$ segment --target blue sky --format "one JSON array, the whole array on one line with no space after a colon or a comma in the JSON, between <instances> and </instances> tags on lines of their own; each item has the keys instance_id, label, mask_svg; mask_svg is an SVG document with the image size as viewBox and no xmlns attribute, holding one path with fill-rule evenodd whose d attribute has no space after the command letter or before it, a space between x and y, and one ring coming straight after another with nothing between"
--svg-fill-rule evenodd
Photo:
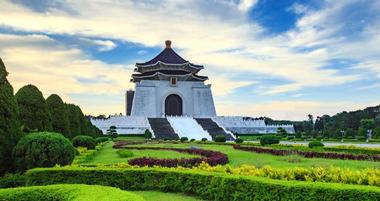
<instances>
[{"instance_id":1,"label":"blue sky","mask_svg":"<svg viewBox=\"0 0 380 201\"><path fill-rule=\"evenodd\" d=\"M267 116L278 119L304 120L309 113L316 115L331 114L345 110L352 110L380 104L380 0L374 0L239 0L211 1L199 0L165 0L161 1L143 0L138 1L92 0L73 1L69 0L18 0L10 1L0 0L0 56L4 61L10 74L9 78L16 90L24 85L31 83L39 87L46 97L50 94L57 93L66 101L79 104L86 114L111 114L124 112L124 91L134 87L129 81L135 63L149 60L162 50L165 40L170 39L175 50L186 59L197 64L203 64L206 68L199 74L209 76L213 92L218 114L227 115Z\"/></svg>"}]
</instances>

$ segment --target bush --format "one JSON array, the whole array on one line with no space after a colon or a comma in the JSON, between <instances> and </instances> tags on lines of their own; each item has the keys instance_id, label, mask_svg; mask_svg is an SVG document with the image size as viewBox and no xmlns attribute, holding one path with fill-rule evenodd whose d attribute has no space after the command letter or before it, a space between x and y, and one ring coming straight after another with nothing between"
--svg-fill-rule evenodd
<instances>
[{"instance_id":1,"label":"bush","mask_svg":"<svg viewBox=\"0 0 380 201\"><path fill-rule=\"evenodd\" d=\"M8 189L0 189L0 200L15 201L38 201L42 200L47 201L74 201L91 200L104 201L108 200L129 201L143 201L144 199L134 193L123 191L117 188L111 187L91 185L75 184L58 184L60 185L39 186L27 187L23 187Z\"/></svg>"},{"instance_id":2,"label":"bush","mask_svg":"<svg viewBox=\"0 0 380 201\"><path fill-rule=\"evenodd\" d=\"M236 138L235 143L239 143L239 144L244 142L244 140L240 138Z\"/></svg>"},{"instance_id":3,"label":"bush","mask_svg":"<svg viewBox=\"0 0 380 201\"><path fill-rule=\"evenodd\" d=\"M188 139L187 137L181 137L180 140L181 142L185 142L189 140Z\"/></svg>"},{"instance_id":4,"label":"bush","mask_svg":"<svg viewBox=\"0 0 380 201\"><path fill-rule=\"evenodd\" d=\"M74 137L72 141L73 142L73 146L76 147L86 147L88 149L95 149L96 143L96 142L93 137L83 135L79 135L79 136Z\"/></svg>"},{"instance_id":5,"label":"bush","mask_svg":"<svg viewBox=\"0 0 380 201\"><path fill-rule=\"evenodd\" d=\"M310 148L319 147L323 147L324 145L322 142L318 141L311 141L313 142L309 142L308 147Z\"/></svg>"},{"instance_id":6,"label":"bush","mask_svg":"<svg viewBox=\"0 0 380 201\"><path fill-rule=\"evenodd\" d=\"M15 147L13 151L13 155L15 163L17 169L21 171L32 168L37 167L52 167L57 164L62 165L66 165L71 164L75 156L75 149L72 145L69 140L62 135L57 133L45 132L38 132L29 134L22 138Z\"/></svg>"},{"instance_id":7,"label":"bush","mask_svg":"<svg viewBox=\"0 0 380 201\"><path fill-rule=\"evenodd\" d=\"M152 138L152 134L149 129L146 129L144 133L144 137L147 139L151 139Z\"/></svg>"},{"instance_id":8,"label":"bush","mask_svg":"<svg viewBox=\"0 0 380 201\"><path fill-rule=\"evenodd\" d=\"M0 188L11 188L20 186L24 186L26 182L26 178L25 175L16 173L18 174L6 174L5 176L1 177L0 178Z\"/></svg>"},{"instance_id":9,"label":"bush","mask_svg":"<svg viewBox=\"0 0 380 201\"><path fill-rule=\"evenodd\" d=\"M264 135L260 137L260 143L262 146L266 145L275 144L279 144L280 140L279 142L279 138L273 135Z\"/></svg>"},{"instance_id":10,"label":"bush","mask_svg":"<svg viewBox=\"0 0 380 201\"><path fill-rule=\"evenodd\" d=\"M107 137L99 137L95 139L96 144L97 144L108 141L110 139Z\"/></svg>"},{"instance_id":11,"label":"bush","mask_svg":"<svg viewBox=\"0 0 380 201\"><path fill-rule=\"evenodd\" d=\"M190 142L194 142L195 140L196 139L191 139Z\"/></svg>"},{"instance_id":12,"label":"bush","mask_svg":"<svg viewBox=\"0 0 380 201\"><path fill-rule=\"evenodd\" d=\"M116 152L119 156L121 158L129 158L134 156L133 152L129 150L123 149L121 149Z\"/></svg>"},{"instance_id":13,"label":"bush","mask_svg":"<svg viewBox=\"0 0 380 201\"><path fill-rule=\"evenodd\" d=\"M331 200L344 201L349 200L353 201L360 200L377 200L380 196L380 190L378 187L366 186L359 186L340 184L312 182L276 180L265 178L237 175L230 175L193 171L141 169L131 169L71 168L52 168L48 169L38 169L32 170L27 173L27 185L47 185L57 183L75 183L92 184L108 186L112 186L127 190L151 190L192 194L206 200L232 201L233 200L245 201L260 200Z\"/></svg>"},{"instance_id":14,"label":"bush","mask_svg":"<svg viewBox=\"0 0 380 201\"><path fill-rule=\"evenodd\" d=\"M206 138L202 138L201 141L204 142L208 141L208 139Z\"/></svg>"},{"instance_id":15,"label":"bush","mask_svg":"<svg viewBox=\"0 0 380 201\"><path fill-rule=\"evenodd\" d=\"M217 135L214 140L216 142L226 142L226 137L223 135Z\"/></svg>"}]
</instances>

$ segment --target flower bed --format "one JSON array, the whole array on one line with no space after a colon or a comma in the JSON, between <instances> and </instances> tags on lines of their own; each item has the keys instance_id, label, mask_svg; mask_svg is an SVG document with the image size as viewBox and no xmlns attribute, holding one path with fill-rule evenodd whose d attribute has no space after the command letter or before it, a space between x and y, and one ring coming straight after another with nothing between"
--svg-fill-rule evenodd
<instances>
[{"instance_id":1,"label":"flower bed","mask_svg":"<svg viewBox=\"0 0 380 201\"><path fill-rule=\"evenodd\" d=\"M149 147L125 147L122 149L133 149L142 150L146 149L153 150L161 150L174 151L178 152L203 156L199 158L191 158L169 159L159 159L147 157L137 158L129 160L128 162L130 165L145 166L152 166L175 167L179 166L186 167L191 167L199 165L203 162L207 163L212 166L219 165L223 165L228 163L228 159L227 155L220 152L200 149L189 149L171 148Z\"/></svg>"},{"instance_id":2,"label":"flower bed","mask_svg":"<svg viewBox=\"0 0 380 201\"><path fill-rule=\"evenodd\" d=\"M308 158L319 158L338 159L359 160L361 160L380 161L380 155L355 154L342 153L326 152L305 151L297 150L280 150L268 148L266 148L254 146L246 147L248 146L233 145L234 149L235 149L254 152L259 153L263 153L282 156L295 154Z\"/></svg>"}]
</instances>

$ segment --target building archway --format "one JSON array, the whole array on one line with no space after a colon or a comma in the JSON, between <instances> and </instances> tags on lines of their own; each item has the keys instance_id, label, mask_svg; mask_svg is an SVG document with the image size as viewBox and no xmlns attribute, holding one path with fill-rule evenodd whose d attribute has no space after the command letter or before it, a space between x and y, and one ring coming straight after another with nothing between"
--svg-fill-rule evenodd
<instances>
[{"instance_id":1,"label":"building archway","mask_svg":"<svg viewBox=\"0 0 380 201\"><path fill-rule=\"evenodd\" d=\"M183 112L182 107L183 109L183 102L180 96L175 94L170 94L172 95L167 96L165 100L165 115L172 116L182 116Z\"/></svg>"}]
</instances>

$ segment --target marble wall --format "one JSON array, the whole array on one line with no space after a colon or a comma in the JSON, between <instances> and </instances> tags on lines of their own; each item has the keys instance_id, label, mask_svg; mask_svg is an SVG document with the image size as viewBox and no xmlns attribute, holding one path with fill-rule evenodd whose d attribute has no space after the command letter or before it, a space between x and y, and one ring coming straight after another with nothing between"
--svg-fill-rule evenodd
<instances>
[{"instance_id":1,"label":"marble wall","mask_svg":"<svg viewBox=\"0 0 380 201\"><path fill-rule=\"evenodd\" d=\"M172 94L177 94L182 98L183 104L183 116L200 117L212 117L216 116L216 113L211 89L211 85L206 85L202 82L178 81L176 86L171 86L169 81L149 80L143 80L136 84L131 114L131 116L160 117L165 116L165 101L166 97Z\"/></svg>"}]
</instances>

